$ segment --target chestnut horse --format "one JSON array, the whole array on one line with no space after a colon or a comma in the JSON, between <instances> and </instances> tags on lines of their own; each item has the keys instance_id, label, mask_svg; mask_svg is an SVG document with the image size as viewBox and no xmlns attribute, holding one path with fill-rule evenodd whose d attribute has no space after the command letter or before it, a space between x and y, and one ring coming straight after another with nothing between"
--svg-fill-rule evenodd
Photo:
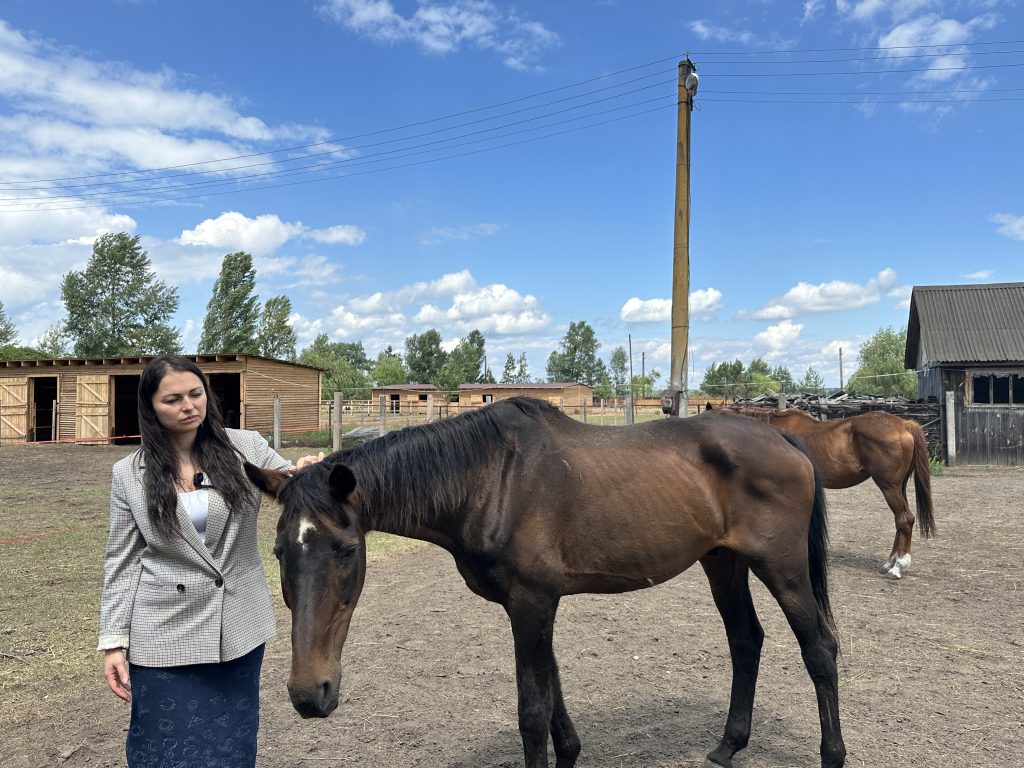
<instances>
[{"instance_id":1,"label":"chestnut horse","mask_svg":"<svg viewBox=\"0 0 1024 768\"><path fill-rule=\"evenodd\" d=\"M871 478L880 489L894 516L896 532L892 550L882 570L898 580L911 564L911 540L915 519L907 494L907 483L913 474L920 531L927 538L935 533L931 494L928 446L923 429L918 423L879 410L850 417L822 422L803 411L794 408L781 410L744 406L730 410L746 416L767 422L798 437L818 466L826 488L848 488Z\"/></svg>"},{"instance_id":2,"label":"chestnut horse","mask_svg":"<svg viewBox=\"0 0 1024 768\"><path fill-rule=\"evenodd\" d=\"M556 613L561 597L582 592L617 593L662 583L700 561L726 628L733 667L731 702L723 737L708 757L708 765L730 767L733 755L748 743L763 634L749 591L748 574L752 570L779 603L797 639L816 692L821 730L821 766L837 768L846 760L838 709L837 646L827 589L827 538L824 490L811 461L791 436L754 421L725 416L661 420L634 426L608 427L581 424L538 399L512 398L454 418L396 431L360 446L338 452L292 475L245 465L251 482L283 504L274 552L279 561L283 596L292 614L292 657L288 688L293 707L304 717L326 717L338 706L342 650L364 581L367 531L386 531L431 542L449 551L470 590L505 607L513 632L520 729L527 768L547 767L550 735L558 768L573 767L582 747L565 705L552 643Z\"/></svg>"}]
</instances>

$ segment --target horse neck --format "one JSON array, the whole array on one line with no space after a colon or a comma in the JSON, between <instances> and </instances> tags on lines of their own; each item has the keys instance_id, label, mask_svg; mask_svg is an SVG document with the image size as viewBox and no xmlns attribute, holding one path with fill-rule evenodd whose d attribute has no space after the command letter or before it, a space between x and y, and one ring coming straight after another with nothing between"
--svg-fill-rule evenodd
<instances>
[{"instance_id":1,"label":"horse neck","mask_svg":"<svg viewBox=\"0 0 1024 768\"><path fill-rule=\"evenodd\" d=\"M381 438L383 444L369 443L346 452L341 459L356 475L361 504L361 523L365 531L374 530L443 544L456 528L466 501L477 489L477 480L489 465L492 452L488 446L474 442L473 436L462 429L451 430L442 421L435 429L413 428Z\"/></svg>"}]
</instances>

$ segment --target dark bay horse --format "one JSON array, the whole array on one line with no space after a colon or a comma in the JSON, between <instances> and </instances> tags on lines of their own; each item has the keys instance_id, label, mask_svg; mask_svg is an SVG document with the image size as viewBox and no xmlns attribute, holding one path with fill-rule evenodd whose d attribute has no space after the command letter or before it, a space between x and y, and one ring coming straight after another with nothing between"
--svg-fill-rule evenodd
<instances>
[{"instance_id":1,"label":"dark bay horse","mask_svg":"<svg viewBox=\"0 0 1024 768\"><path fill-rule=\"evenodd\" d=\"M512 624L520 727L527 768L547 767L549 734L559 768L572 768L582 747L565 706L553 645L555 615L562 596L585 592L612 593L644 588L667 580L700 561L727 630L733 669L731 703L722 741L708 756L708 765L730 767L733 755L748 743L763 635L749 591L748 574L752 570L778 601L798 641L817 696L821 730L820 753L824 768L838 768L846 761L838 708L836 642L827 588L827 536L824 491L811 461L790 436L756 421L720 415L656 421L628 427L585 426L538 399L513 398L455 418L393 432L361 446L338 452L292 476L245 465L251 481L283 504L274 552L280 563L283 596L292 614L292 659L288 687L292 703L303 717L327 717L338 705L342 650L364 581L366 532L374 529L429 541L449 551L471 591L504 607Z\"/></svg>"},{"instance_id":2,"label":"dark bay horse","mask_svg":"<svg viewBox=\"0 0 1024 768\"><path fill-rule=\"evenodd\" d=\"M802 410L793 408L780 410L745 406L731 409L737 413L767 422L797 436L817 464L826 488L848 488L871 478L880 489L894 516L896 532L892 550L882 569L897 580L911 564L911 540L915 519L907 494L907 483L913 474L920 530L927 539L935 532L931 494L928 446L923 429L917 422L879 411L822 422Z\"/></svg>"}]
</instances>

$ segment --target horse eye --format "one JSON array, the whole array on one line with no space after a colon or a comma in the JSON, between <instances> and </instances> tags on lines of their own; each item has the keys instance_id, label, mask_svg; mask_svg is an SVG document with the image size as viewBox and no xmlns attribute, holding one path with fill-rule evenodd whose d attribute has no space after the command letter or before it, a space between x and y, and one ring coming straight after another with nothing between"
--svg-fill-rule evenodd
<instances>
[{"instance_id":1,"label":"horse eye","mask_svg":"<svg viewBox=\"0 0 1024 768\"><path fill-rule=\"evenodd\" d=\"M332 545L332 549L335 556L340 560L345 560L351 557L354 552L354 548L342 542L334 542Z\"/></svg>"}]
</instances>

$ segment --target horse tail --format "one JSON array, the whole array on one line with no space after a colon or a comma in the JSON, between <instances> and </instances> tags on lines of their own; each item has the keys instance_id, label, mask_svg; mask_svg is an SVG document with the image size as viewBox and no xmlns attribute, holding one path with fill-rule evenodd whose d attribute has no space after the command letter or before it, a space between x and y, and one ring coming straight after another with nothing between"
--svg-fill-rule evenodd
<instances>
[{"instance_id":1,"label":"horse tail","mask_svg":"<svg viewBox=\"0 0 1024 768\"><path fill-rule=\"evenodd\" d=\"M812 465L814 473L814 498L808 534L808 562L812 591L820 610L833 634L838 639L835 630L835 624L829 596L828 581L828 531L827 508L824 484L818 467L801 441L789 433L782 432L786 439L806 456Z\"/></svg>"},{"instance_id":2,"label":"horse tail","mask_svg":"<svg viewBox=\"0 0 1024 768\"><path fill-rule=\"evenodd\" d=\"M929 453L926 437L923 429L916 421L906 420L904 425L914 438L914 451L913 468L919 529L925 538L933 536L936 532L931 494L930 479Z\"/></svg>"}]
</instances>

